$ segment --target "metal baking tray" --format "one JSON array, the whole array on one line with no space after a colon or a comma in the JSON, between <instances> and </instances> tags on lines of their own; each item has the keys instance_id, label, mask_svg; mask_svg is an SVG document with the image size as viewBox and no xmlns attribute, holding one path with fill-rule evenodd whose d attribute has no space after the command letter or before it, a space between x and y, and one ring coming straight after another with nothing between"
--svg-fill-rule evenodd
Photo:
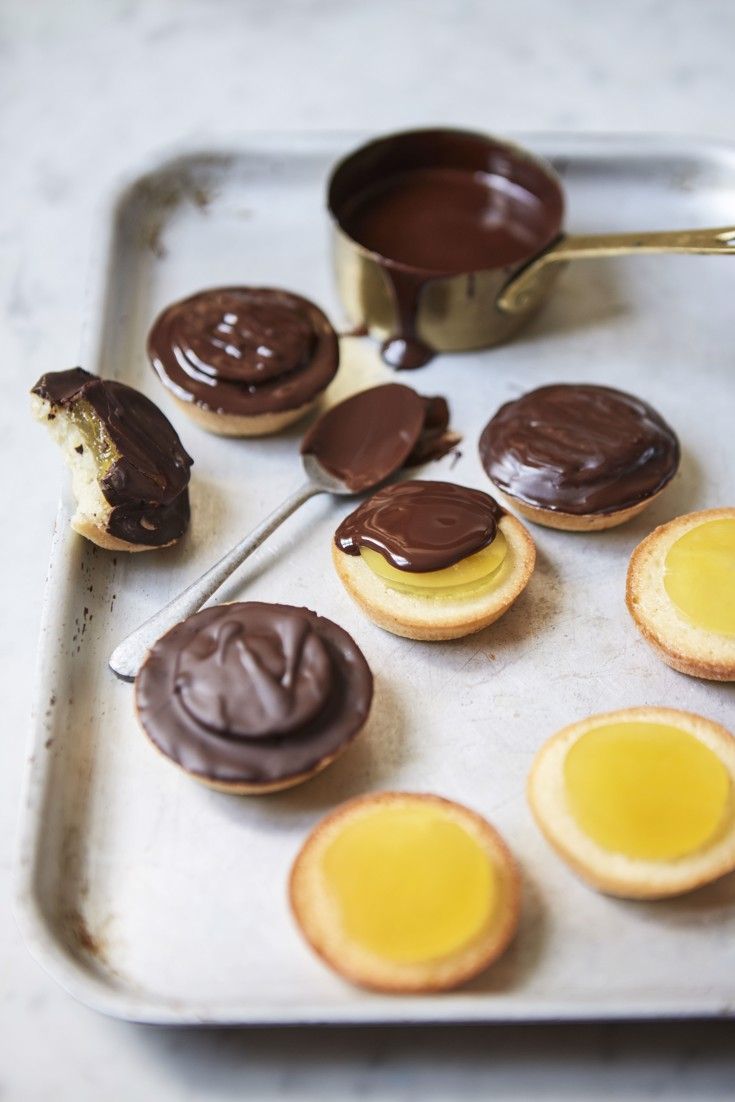
<instances>
[{"instance_id":1,"label":"metal baking tray","mask_svg":"<svg viewBox=\"0 0 735 1102\"><path fill-rule=\"evenodd\" d=\"M253 441L217 439L196 428L172 407L145 360L145 334L159 307L198 288L232 282L282 285L316 299L340 322L330 265L323 187L330 164L363 135L259 135L230 152L179 152L125 186L108 212L84 339L83 366L138 386L163 406L194 457L192 531L177 549L137 556L103 553L69 531L69 501L61 503L48 575L19 864L17 913L31 952L64 987L93 1008L128 1019L170 1023L453 1022L732 1014L735 994L735 876L671 902L635 903L603 898L578 881L541 838L524 803L525 778L535 750L553 731L589 713L638 704L667 704L697 711L732 726L735 687L697 682L666 668L639 638L623 606L624 581L629 552L654 525L689 510L735 503L735 373L731 359L735 264L720 258L666 257L578 263L567 270L551 303L517 342L487 352L441 357L406 380L426 394L447 394L464 441L458 463L446 456L430 473L488 489L477 455L479 430L500 403L535 385L562 380L614 384L650 400L678 430L684 447L681 474L649 511L621 529L586 536L533 528L540 559L529 589L501 621L477 636L446 644L409 642L384 633L359 614L332 572L329 546L334 527L350 506L315 499L285 525L218 596L306 604L342 624L360 642L377 678L374 710L366 731L338 762L312 782L284 794L258 798L229 798L194 783L158 756L137 729L130 686L117 681L105 663L111 648L270 510L298 482L297 433ZM303 838L317 819L347 797L383 788L426 790L465 802L498 825L522 863L525 893L522 926L510 952L486 973L456 993L420 998L371 995L344 983L311 954L293 924L286 902L286 874ZM519 139L554 162L568 191L568 228L595 231L717 225L735 221L735 149L696 141L524 135ZM370 341L348 338L336 394L389 376Z\"/></svg>"}]
</instances>

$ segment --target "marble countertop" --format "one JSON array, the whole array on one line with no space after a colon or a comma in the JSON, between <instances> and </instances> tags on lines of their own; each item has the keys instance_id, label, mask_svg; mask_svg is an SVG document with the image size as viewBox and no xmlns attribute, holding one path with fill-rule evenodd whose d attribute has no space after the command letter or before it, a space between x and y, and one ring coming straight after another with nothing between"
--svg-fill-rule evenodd
<instances>
[{"instance_id":1,"label":"marble countertop","mask_svg":"<svg viewBox=\"0 0 735 1102\"><path fill-rule=\"evenodd\" d=\"M0 1097L11 1102L155 1099L352 1099L430 1100L479 1097L546 1099L732 1098L735 1026L707 1023L427 1029L188 1031L146 1028L106 1020L72 1001L29 959L10 911L12 863L43 583L61 474L57 456L28 421L26 391L39 374L77 362L95 215L116 179L163 148L182 143L213 146L254 129L338 128L377 131L440 121L504 132L521 130L666 131L733 139L732 70L735 6L726 0L625 0L598 6L579 0L516 0L511 6L492 0L111 0L6 0L0 7L0 135L5 153L0 181L0 320L6 388L0 410L2 499L7 504L2 553L6 612L0 665L5 720L0 749L0 993Z\"/></svg>"}]
</instances>

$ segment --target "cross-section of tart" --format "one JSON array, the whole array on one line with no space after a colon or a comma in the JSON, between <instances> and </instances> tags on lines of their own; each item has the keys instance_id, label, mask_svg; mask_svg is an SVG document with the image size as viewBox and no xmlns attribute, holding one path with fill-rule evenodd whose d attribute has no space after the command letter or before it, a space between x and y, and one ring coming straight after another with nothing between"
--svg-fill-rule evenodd
<instances>
[{"instance_id":1,"label":"cross-section of tart","mask_svg":"<svg viewBox=\"0 0 735 1102\"><path fill-rule=\"evenodd\" d=\"M71 472L76 511L71 521L73 529L100 547L112 550L139 551L163 547L177 541L187 529L190 515L188 486L192 462L172 425L153 402L133 388L119 382L102 379L78 368L43 375L31 390L32 411L37 420L45 424L62 450Z\"/></svg>"},{"instance_id":2,"label":"cross-section of tart","mask_svg":"<svg viewBox=\"0 0 735 1102\"><path fill-rule=\"evenodd\" d=\"M479 815L459 804L432 795L382 791L350 801L322 820L310 834L293 865L290 881L290 901L296 921L313 950L337 972L358 985L382 991L411 993L437 991L454 988L482 971L505 951L517 928L520 909L520 882L516 863L498 832Z\"/></svg>"}]
</instances>

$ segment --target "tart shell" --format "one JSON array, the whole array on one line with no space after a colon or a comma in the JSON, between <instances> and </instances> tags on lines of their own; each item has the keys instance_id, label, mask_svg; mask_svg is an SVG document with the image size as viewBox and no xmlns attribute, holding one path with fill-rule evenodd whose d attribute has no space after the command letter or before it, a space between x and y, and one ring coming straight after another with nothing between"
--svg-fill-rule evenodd
<instances>
[{"instance_id":1,"label":"tart shell","mask_svg":"<svg viewBox=\"0 0 735 1102\"><path fill-rule=\"evenodd\" d=\"M464 806L434 795L399 792L382 792L356 798L340 806L314 828L294 861L289 879L289 898L293 915L302 933L315 953L334 970L351 982L369 989L391 993L421 993L442 991L459 986L485 969L504 952L515 934L520 917L521 891L518 866L502 837L484 818ZM498 905L487 926L469 944L449 956L428 962L390 962L346 937L335 921L321 880L320 863L325 847L348 820L373 807L419 802L435 804L468 832L487 854L498 876L500 891Z\"/></svg>"}]
</instances>

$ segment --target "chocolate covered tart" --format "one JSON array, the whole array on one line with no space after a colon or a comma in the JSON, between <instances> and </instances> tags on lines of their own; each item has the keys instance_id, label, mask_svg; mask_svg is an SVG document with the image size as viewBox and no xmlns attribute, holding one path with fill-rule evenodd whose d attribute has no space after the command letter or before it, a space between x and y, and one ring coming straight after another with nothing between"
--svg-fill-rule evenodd
<instances>
[{"instance_id":1,"label":"chocolate covered tart","mask_svg":"<svg viewBox=\"0 0 735 1102\"><path fill-rule=\"evenodd\" d=\"M304 416L336 375L339 362L339 341L328 319L315 303L280 288L226 287L202 291L166 307L155 320L148 338L148 355L159 379L186 413L203 428L221 435L254 436L275 433Z\"/></svg>"},{"instance_id":2,"label":"chocolate covered tart","mask_svg":"<svg viewBox=\"0 0 735 1102\"><path fill-rule=\"evenodd\" d=\"M677 472L680 458L679 441L671 428L649 404L631 395L605 386L558 384L539 388L503 405L485 427L480 440L480 457L486 472L497 489L528 519L549 527L584 531L599 530L619 525L637 515L659 495Z\"/></svg>"},{"instance_id":3,"label":"chocolate covered tart","mask_svg":"<svg viewBox=\"0 0 735 1102\"><path fill-rule=\"evenodd\" d=\"M415 639L440 640L464 636L488 626L505 612L528 584L535 562L535 544L522 524L503 510L493 498L483 492L447 482L411 480L387 486L367 499L345 518L336 531L332 550L335 568L346 589L374 622L392 633Z\"/></svg>"},{"instance_id":4,"label":"chocolate covered tart","mask_svg":"<svg viewBox=\"0 0 735 1102\"><path fill-rule=\"evenodd\" d=\"M72 484L77 506L71 522L73 529L100 547L112 550L141 551L167 546L180 538L188 526L190 515L188 487L192 462L172 425L152 401L136 390L120 382L102 379L79 368L44 374L31 390L32 411L37 420L43 422L61 447L72 474Z\"/></svg>"},{"instance_id":5,"label":"chocolate covered tart","mask_svg":"<svg viewBox=\"0 0 735 1102\"><path fill-rule=\"evenodd\" d=\"M345 749L368 719L374 682L368 664L352 638L338 625L305 608L257 602L227 604L204 609L171 629L152 647L134 685L139 720L153 746L192 777L213 788L238 794L268 793L296 785L325 768Z\"/></svg>"}]
</instances>

